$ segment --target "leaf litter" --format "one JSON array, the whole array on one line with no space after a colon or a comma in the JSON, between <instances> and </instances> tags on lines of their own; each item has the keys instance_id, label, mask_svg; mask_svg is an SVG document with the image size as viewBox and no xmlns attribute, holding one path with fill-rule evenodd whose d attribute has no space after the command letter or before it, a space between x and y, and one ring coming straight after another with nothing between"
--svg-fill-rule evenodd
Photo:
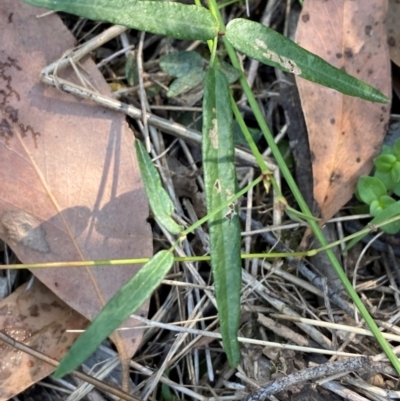
<instances>
[{"instance_id":1,"label":"leaf litter","mask_svg":"<svg viewBox=\"0 0 400 401\"><path fill-rule=\"evenodd\" d=\"M400 13L400 3L395 0L389 0L388 5L388 10L386 18L387 41L389 48L390 57L393 62L399 66L400 66L400 29L399 25Z\"/></svg>"},{"instance_id":2,"label":"leaf litter","mask_svg":"<svg viewBox=\"0 0 400 401\"><path fill-rule=\"evenodd\" d=\"M4 333L18 341L25 343L36 350L44 353L57 360L62 357L80 334L74 333L66 333L66 330L82 330L87 326L88 322L85 318L70 308L45 286L36 280L28 291L27 283L18 288L8 297L0 301L0 330ZM0 349L1 354L0 371L0 400L4 401L19 394L26 388L48 376L54 371L54 367L42 361L2 343Z\"/></svg>"},{"instance_id":3,"label":"leaf litter","mask_svg":"<svg viewBox=\"0 0 400 401\"><path fill-rule=\"evenodd\" d=\"M213 289L209 285L209 272L203 264L184 263L167 277L164 284L153 300L157 306L152 312L152 320L140 320L149 327L136 357L130 366L138 373L135 384L141 386L138 395L144 398L163 385L184 397L201 400L212 397L229 395L233 399L241 399L255 390L248 381L262 385L271 380L280 385L273 390L279 399L290 399L290 393L280 379L282 375L294 379L298 374L301 382L289 388L297 400L326 398L327 394L333 399L340 399L328 390L344 395L343 381L347 381L345 390L355 396L361 394L371 400L382 385L395 392L395 383L391 380L389 366L379 362L383 357L363 361L369 364L371 373L377 371L374 381L355 383L348 374L340 381L323 382L317 389L303 382L314 379L321 373L310 372L310 359L316 356L315 344L310 344L310 338L317 342L321 352L328 353L319 361L321 369L325 366L331 353L350 338L335 336L336 323L344 323L350 331L356 324L351 305L330 291L330 287L307 266L296 260L271 264L267 261L256 260L243 275L240 340L242 352L240 372L229 370L222 354L220 344L204 335L208 331L212 336L219 325L215 315ZM295 250L304 230L299 223L285 222L281 227L271 227L272 221L268 212L274 206L270 195L265 194L261 188L256 188L255 197L241 201L240 218L249 222L249 230L265 230L249 234L251 251L264 250L266 246L275 246L274 251L284 251L288 246ZM381 327L389 328L396 318L393 305L397 305L395 293L390 286L397 288L397 282L387 269L387 262L378 260L379 248L369 249L365 266L358 268L356 283L371 304L378 306L377 315ZM153 141L155 152L166 167L174 158L191 170L197 179L198 189L202 190L202 180L195 168L199 156L197 147L181 142L174 142L167 136L158 135ZM275 133L289 122L278 118L273 98L264 97L275 78L260 68L263 79L257 79L254 90L260 93ZM274 311L286 315L297 314L329 321L330 329L313 328L307 323L288 323L283 317L270 319L265 327L257 315L268 315ZM379 353L374 341L351 334L353 343L340 351L354 355L365 354L367 348L371 356ZM197 234L177 250L180 255L191 253L202 255L207 251L207 243L199 239ZM189 213L191 197L173 197L175 209L181 218L193 221L201 217ZM168 47L161 47L156 52L145 46L144 68L150 73L157 73L157 68L146 57L157 59ZM173 118L182 113L189 113L193 122L198 118L197 112L181 106L181 110L161 111L154 109L152 113ZM247 183L251 167L238 163L239 187ZM346 255L350 274L357 267L358 248ZM334 368L337 373L356 360L333 355L338 360ZM161 242L170 239L155 227L153 233ZM173 99L167 99L164 91L162 99L167 107L178 107ZM159 169L164 182L169 182L169 169ZM111 65L116 72L114 80L123 69L118 61ZM280 242L269 231L280 232L285 243ZM275 12L271 16L274 23L281 22L279 13ZM207 374L197 368L199 362L207 366ZM147 95L151 105L160 99ZM302 276L293 275L290 269L297 269ZM176 337L174 330L182 329L180 336ZM158 86L148 77L148 85ZM296 349L280 349L283 344ZM135 43L135 36L128 35L131 41ZM310 347L309 351L294 346ZM167 187L168 192L174 191L174 187ZM180 42L172 42L174 46L179 46ZM134 92L130 100L136 101ZM208 384L213 386L213 391L209 390ZM175 128L171 124L169 133ZM202 269L200 275L196 268ZM290 13L296 13L295 7ZM66 101L72 101L67 95ZM338 304L341 310L335 310Z\"/></svg>"},{"instance_id":4,"label":"leaf litter","mask_svg":"<svg viewBox=\"0 0 400 401\"><path fill-rule=\"evenodd\" d=\"M56 15L46 18L46 25L36 18L38 10L21 2L5 1L0 20L2 30L0 58L1 79L0 106L1 120L10 130L1 130L0 167L2 194L0 202L0 237L7 242L22 262L41 262L151 256L152 240L146 217L148 209L133 148L133 137L122 115L95 106L89 102L75 100L56 89L44 87L40 82L40 72L46 65L60 57L74 45L74 39ZM89 319L93 319L109 299L141 266L113 266L115 267L34 270L33 274L71 307ZM122 358L131 358L140 343L141 331L116 332L113 337ZM82 62L81 71L97 90L110 94L107 84L91 60ZM61 77L75 80L73 70L59 72ZM148 304L144 304L140 313L147 314ZM127 320L126 327L138 325L132 320Z\"/></svg>"},{"instance_id":5,"label":"leaf litter","mask_svg":"<svg viewBox=\"0 0 400 401\"><path fill-rule=\"evenodd\" d=\"M389 105L382 105L347 96L315 84L310 83L297 76L296 81L298 86L304 115L306 121L311 152L314 184L314 197L320 208L323 221L329 219L352 198L358 178L362 175L368 175L372 168L372 159L378 154L386 132L389 119ZM360 1L351 2L344 0L336 2L323 2L316 4L307 1L303 8L296 33L296 42L308 50L319 55L327 61L375 87L389 97L391 93L390 66L384 22L387 10L384 1L376 0L367 3ZM371 13L371 8L377 12ZM358 22L354 23L356 17Z\"/></svg>"}]
</instances>

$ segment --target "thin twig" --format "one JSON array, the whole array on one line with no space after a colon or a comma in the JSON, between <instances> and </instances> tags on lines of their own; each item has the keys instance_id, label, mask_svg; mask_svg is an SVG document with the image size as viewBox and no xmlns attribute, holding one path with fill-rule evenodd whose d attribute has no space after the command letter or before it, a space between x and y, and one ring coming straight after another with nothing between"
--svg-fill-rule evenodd
<instances>
[{"instance_id":1,"label":"thin twig","mask_svg":"<svg viewBox=\"0 0 400 401\"><path fill-rule=\"evenodd\" d=\"M270 316L278 319L282 319L296 322L300 322L308 324L315 326L324 327L335 330L339 330L351 332L358 334L369 336L373 336L373 333L371 331L361 328L340 324L330 322L320 321L299 317L293 316L289 316L281 314L271 314ZM386 339L395 341L400 342L400 336L394 334L386 333L381 333Z\"/></svg>"},{"instance_id":2,"label":"thin twig","mask_svg":"<svg viewBox=\"0 0 400 401\"><path fill-rule=\"evenodd\" d=\"M49 75L42 75L42 82L56 87L64 92L77 96L81 98L93 101L100 105L116 111L121 112L137 120L142 120L142 111L135 107L114 99L78 86L60 78L55 78ZM182 125L151 114L147 113L148 124L153 126L167 133L196 144L201 144L201 133L193 129L189 129ZM243 163L259 167L254 157L250 152L236 148L235 153L237 160ZM265 162L271 171L276 171L276 165L268 158Z\"/></svg>"},{"instance_id":3,"label":"thin twig","mask_svg":"<svg viewBox=\"0 0 400 401\"><path fill-rule=\"evenodd\" d=\"M323 349L297 346L289 344L285 344L254 339L242 337L238 337L238 341L240 342L259 345L282 349L290 349L305 352L314 352L319 354L347 356L353 357L359 355L352 353L346 353L344 352L338 353L335 351ZM169 324L151 321L151 320L135 315L131 315L131 318L135 319L147 324L151 327L158 327L169 330L179 332L194 334L217 339L223 339L220 333L188 328L176 326Z\"/></svg>"},{"instance_id":4,"label":"thin twig","mask_svg":"<svg viewBox=\"0 0 400 401\"><path fill-rule=\"evenodd\" d=\"M282 391L295 384L340 372L348 372L357 371L365 367L373 364L372 358L364 356L360 358L353 358L342 361L329 362L319 366L301 370L301 371L295 373L278 379L268 385L261 388L247 397L244 401L261 401L270 395Z\"/></svg>"}]
</instances>

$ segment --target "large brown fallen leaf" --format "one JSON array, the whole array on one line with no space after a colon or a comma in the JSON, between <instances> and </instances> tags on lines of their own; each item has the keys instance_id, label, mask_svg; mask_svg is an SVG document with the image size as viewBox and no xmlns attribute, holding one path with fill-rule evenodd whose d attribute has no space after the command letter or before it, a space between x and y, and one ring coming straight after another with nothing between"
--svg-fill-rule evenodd
<instances>
[{"instance_id":1,"label":"large brown fallen leaf","mask_svg":"<svg viewBox=\"0 0 400 401\"><path fill-rule=\"evenodd\" d=\"M387 36L388 37L387 42L389 46L390 59L400 67L400 0L389 0L389 7L386 20Z\"/></svg>"},{"instance_id":2,"label":"large brown fallen leaf","mask_svg":"<svg viewBox=\"0 0 400 401\"><path fill-rule=\"evenodd\" d=\"M37 280L28 291L26 284L20 287L12 294L0 302L0 330L16 340L24 343L32 348L56 359L60 359L67 351L77 337L77 334L64 332L68 330L80 330L85 328L88 323L81 315L71 309L54 294ZM44 362L12 347L1 343L0 348L0 401L4 401L18 394L28 387L52 373L55 368Z\"/></svg>"},{"instance_id":3,"label":"large brown fallen leaf","mask_svg":"<svg viewBox=\"0 0 400 401\"><path fill-rule=\"evenodd\" d=\"M376 104L348 96L332 90L296 77L308 131L312 159L314 186L314 197L321 209L321 217L325 221L333 216L353 195L355 186L360 175L369 174L372 167L372 158L378 153L387 129L389 113L389 105ZM304 4L299 20L296 36L297 43L308 50L317 54L327 61L377 88L387 96L391 96L390 77L390 64L386 40L385 19L387 8L387 0L341 0L329 1L307 0Z\"/></svg>"},{"instance_id":4,"label":"large brown fallen leaf","mask_svg":"<svg viewBox=\"0 0 400 401\"><path fill-rule=\"evenodd\" d=\"M37 19L42 10L14 0L2 0L0 10L0 177L1 186L0 207L0 237L10 245L22 262L39 262L148 257L152 254L151 232L147 223L148 208L133 147L134 138L127 125L124 116L62 93L57 89L45 87L38 79L42 68L61 57L66 51L74 46L74 39L56 14ZM139 265L109 267L44 269L32 271L36 276L70 306L90 320L96 316L109 298L138 270ZM126 330L113 335L113 339L123 358L132 356L140 343L141 331ZM81 72L103 94L111 95L108 86L92 61L88 59L82 65ZM77 82L72 69L62 74L63 78ZM136 326L137 322L130 320L124 326ZM147 303L138 313L147 314Z\"/></svg>"}]
</instances>

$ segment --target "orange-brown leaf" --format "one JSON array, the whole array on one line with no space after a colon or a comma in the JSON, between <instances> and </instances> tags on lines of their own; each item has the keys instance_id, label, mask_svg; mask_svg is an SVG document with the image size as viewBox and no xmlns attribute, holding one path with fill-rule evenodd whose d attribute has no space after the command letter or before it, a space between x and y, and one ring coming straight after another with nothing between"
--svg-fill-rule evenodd
<instances>
[{"instance_id":1,"label":"orange-brown leaf","mask_svg":"<svg viewBox=\"0 0 400 401\"><path fill-rule=\"evenodd\" d=\"M79 100L56 89L47 87L39 81L40 71L48 64L55 61L74 45L74 39L57 15L36 19L41 10L15 0L2 0L0 17L0 154L0 237L8 243L23 262L40 262L147 257L152 255L151 234L146 220L148 208L133 147L134 138L125 121L124 115L104 109L92 103ZM108 300L140 267L139 266L106 266L94 268L67 268L33 270L34 274L70 306L89 319L93 319ZM126 357L134 354L140 342L141 333L136 330L120 332L113 337L121 354ZM108 86L93 62L87 58L79 69L98 91L111 96ZM60 74L63 78L78 81L71 69ZM124 325L132 326L137 325L132 319ZM141 313L148 313L145 304Z\"/></svg>"},{"instance_id":2,"label":"orange-brown leaf","mask_svg":"<svg viewBox=\"0 0 400 401\"><path fill-rule=\"evenodd\" d=\"M22 285L8 297L0 302L0 330L11 337L55 359L60 359L68 350L79 334L65 332L68 330L82 330L87 326L88 321L70 308L40 282L36 280L30 289L26 289L27 285ZM0 401L4 401L18 394L28 387L52 373L55 367L1 342L0 347Z\"/></svg>"},{"instance_id":3,"label":"orange-brown leaf","mask_svg":"<svg viewBox=\"0 0 400 401\"><path fill-rule=\"evenodd\" d=\"M400 67L400 2L397 0L389 0L389 6L386 20L387 36L387 42L389 46L390 59Z\"/></svg>"},{"instance_id":4,"label":"orange-brown leaf","mask_svg":"<svg viewBox=\"0 0 400 401\"><path fill-rule=\"evenodd\" d=\"M356 183L360 175L368 174L372 166L372 158L378 153L385 134L389 115L389 105L374 104L357 98L350 97L296 77L307 127L312 157L314 188L314 196L320 207L323 220L329 219L352 197ZM390 80L390 67L384 22L387 8L387 0L344 0L330 1L306 0L300 16L296 36L297 43L339 68L377 88L389 97L391 93Z\"/></svg>"}]
</instances>

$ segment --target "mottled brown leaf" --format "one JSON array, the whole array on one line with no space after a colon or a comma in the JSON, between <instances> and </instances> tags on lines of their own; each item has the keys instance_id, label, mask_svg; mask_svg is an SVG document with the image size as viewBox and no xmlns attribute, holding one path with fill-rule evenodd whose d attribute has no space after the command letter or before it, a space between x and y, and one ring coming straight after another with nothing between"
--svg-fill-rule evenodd
<instances>
[{"instance_id":1,"label":"mottled brown leaf","mask_svg":"<svg viewBox=\"0 0 400 401\"><path fill-rule=\"evenodd\" d=\"M134 137L122 115L100 107L95 104L77 99L40 83L39 76L41 69L61 56L74 45L74 39L56 14L37 19L42 10L14 0L2 0L0 10L0 145L0 237L9 244L23 262L40 262L147 257L152 255L151 234L146 220L148 208L133 147ZM138 270L139 265L125 266L107 266L92 268L69 268L33 270L36 276L70 306L89 319L93 319L108 299ZM140 343L141 331L120 331L113 338L122 356L132 356ZM89 58L82 63L81 72L100 93L111 95L109 88L93 62ZM72 69L59 74L63 78L78 82ZM147 304L139 312L147 314ZM132 320L124 325L138 325Z\"/></svg>"},{"instance_id":2,"label":"mottled brown leaf","mask_svg":"<svg viewBox=\"0 0 400 401\"><path fill-rule=\"evenodd\" d=\"M73 333L66 333L66 330L82 330L87 326L88 321L61 301L58 297L37 280L28 291L26 284L20 287L12 294L0 302L0 330L11 337L55 359L60 359L68 350L78 335ZM44 362L12 347L0 341L0 401L4 401L18 394L28 387L52 373L55 368Z\"/></svg>"},{"instance_id":3,"label":"mottled brown leaf","mask_svg":"<svg viewBox=\"0 0 400 401\"><path fill-rule=\"evenodd\" d=\"M389 0L389 7L386 20L387 36L387 41L389 48L390 57L393 62L400 66L400 2L397 0Z\"/></svg>"},{"instance_id":4,"label":"mottled brown leaf","mask_svg":"<svg viewBox=\"0 0 400 401\"><path fill-rule=\"evenodd\" d=\"M323 220L330 219L352 196L359 176L370 172L372 165L372 158L378 153L386 131L389 113L389 105L376 104L339 93L296 77L308 131L313 166L314 196L320 207ZM308 0L304 4L299 20L296 36L296 43L317 54L327 61L375 87L390 98L390 67L384 22L387 8L387 0L340 0L330 1Z\"/></svg>"}]
</instances>

